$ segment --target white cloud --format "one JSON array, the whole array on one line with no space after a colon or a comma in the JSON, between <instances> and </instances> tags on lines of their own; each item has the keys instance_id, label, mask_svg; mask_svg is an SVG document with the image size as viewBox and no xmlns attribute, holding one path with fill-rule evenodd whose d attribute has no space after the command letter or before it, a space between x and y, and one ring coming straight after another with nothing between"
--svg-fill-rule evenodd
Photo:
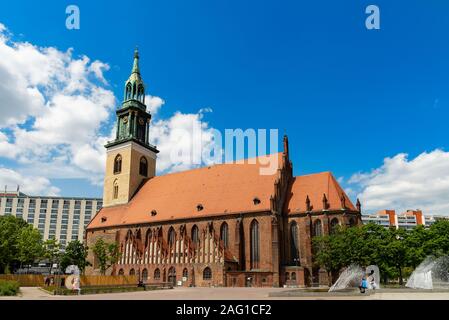
<instances>
[{"instance_id":1,"label":"white cloud","mask_svg":"<svg viewBox=\"0 0 449 320\"><path fill-rule=\"evenodd\" d=\"M449 215L449 153L437 149L431 152L425 152L413 159L409 160L407 154L402 153L390 158L385 158L382 166L367 173L358 173L353 175L348 182L360 188L359 197L366 210L395 209L400 212L410 209L422 209L424 213L433 214L444 214Z\"/></svg>"},{"instance_id":2,"label":"white cloud","mask_svg":"<svg viewBox=\"0 0 449 320\"><path fill-rule=\"evenodd\" d=\"M0 181L1 191L6 185L8 188L8 190L15 190L16 186L20 186L20 191L21 191L27 194L34 195L53 196L58 195L60 191L58 188L51 186L50 182L47 178L40 176L33 176L23 175L18 172L13 170L0 167Z\"/></svg>"},{"instance_id":3,"label":"white cloud","mask_svg":"<svg viewBox=\"0 0 449 320\"><path fill-rule=\"evenodd\" d=\"M162 106L163 105L165 104L165 101L159 97L155 96L147 95L145 97L145 104L146 102L148 112L149 112L153 115L157 114L157 113Z\"/></svg>"},{"instance_id":4,"label":"white cloud","mask_svg":"<svg viewBox=\"0 0 449 320\"><path fill-rule=\"evenodd\" d=\"M211 148L213 135L212 130L208 123L202 121L203 115L201 110L195 114L185 114L177 111L173 116L167 119L161 119L152 123L149 133L153 143L157 145L158 149L162 152L158 153L157 168L158 172L173 172L186 170L201 166L201 153L205 150Z\"/></svg>"},{"instance_id":5,"label":"white cloud","mask_svg":"<svg viewBox=\"0 0 449 320\"><path fill-rule=\"evenodd\" d=\"M97 60L91 63L87 56L73 57L73 49L63 52L51 47L41 48L29 43L11 41L4 32L0 38L0 114L0 153L0 157L13 158L22 166L21 171L28 173L35 170L46 173L46 177L65 178L69 177L86 178L96 181L100 179L102 172L98 167L98 162L104 162L104 152L97 144L107 138L101 134L101 129L110 127L108 121L116 102L113 92L107 88L107 82L102 73L110 68L107 64ZM51 169L61 175L56 176L50 173ZM28 125L23 126L26 120ZM97 155L99 159L93 159Z\"/></svg>"},{"instance_id":6,"label":"white cloud","mask_svg":"<svg viewBox=\"0 0 449 320\"><path fill-rule=\"evenodd\" d=\"M9 32L4 25L0 24L0 121L0 157L15 160L20 173L10 171L14 178L10 178L10 184L16 181L23 186L23 190L41 191L45 189L55 193L49 179L60 178L82 178L90 180L95 185L102 185L106 155L104 145L115 137L114 118L114 106L118 103L103 73L109 69L109 64L96 60L92 61L88 56L74 57L72 48L64 52L52 47L39 47L29 43L11 41ZM147 110L154 116L150 128L150 143L155 144L161 150L157 165L158 173L189 169L201 165L186 158L172 160L170 156L173 148L193 149L194 139L201 137L203 147L211 143L211 128L202 120L204 112L212 112L209 108L201 109L197 114L185 114L179 111L167 119L157 116L165 101L158 96L146 95ZM32 182L25 177L35 177L37 171L40 177L35 178L43 187L28 188L24 185ZM197 136L190 140L185 137L193 134L194 128L200 128Z\"/></svg>"}]
</instances>

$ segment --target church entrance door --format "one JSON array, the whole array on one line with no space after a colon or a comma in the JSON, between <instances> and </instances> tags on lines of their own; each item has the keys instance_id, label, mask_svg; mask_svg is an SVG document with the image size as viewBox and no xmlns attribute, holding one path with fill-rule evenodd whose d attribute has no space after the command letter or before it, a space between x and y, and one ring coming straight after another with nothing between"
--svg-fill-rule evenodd
<instances>
[{"instance_id":1,"label":"church entrance door","mask_svg":"<svg viewBox=\"0 0 449 320\"><path fill-rule=\"evenodd\" d=\"M168 275L168 282L170 283L174 286L176 286L176 269L173 267L172 266L169 270Z\"/></svg>"}]
</instances>

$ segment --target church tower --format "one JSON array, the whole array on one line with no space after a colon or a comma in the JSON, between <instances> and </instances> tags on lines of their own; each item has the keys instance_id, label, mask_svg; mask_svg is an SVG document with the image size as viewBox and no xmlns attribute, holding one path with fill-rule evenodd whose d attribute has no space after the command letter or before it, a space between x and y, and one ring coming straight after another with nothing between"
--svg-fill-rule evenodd
<instances>
[{"instance_id":1,"label":"church tower","mask_svg":"<svg viewBox=\"0 0 449 320\"><path fill-rule=\"evenodd\" d=\"M103 207L128 203L144 180L155 176L156 164L156 156L159 151L153 146L149 144L149 126L151 114L146 111L145 98L145 86L142 80L139 67L139 54L136 48L134 55L134 61L131 74L125 85L124 100L120 108L116 111L117 121L117 128L115 140L107 143L105 147L107 150L106 169L104 183Z\"/></svg>"}]
</instances>

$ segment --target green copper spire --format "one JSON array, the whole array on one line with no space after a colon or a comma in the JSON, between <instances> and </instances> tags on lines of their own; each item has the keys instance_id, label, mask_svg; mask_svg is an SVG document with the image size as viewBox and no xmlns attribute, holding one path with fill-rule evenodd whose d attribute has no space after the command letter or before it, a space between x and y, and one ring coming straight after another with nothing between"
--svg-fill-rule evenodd
<instances>
[{"instance_id":1,"label":"green copper spire","mask_svg":"<svg viewBox=\"0 0 449 320\"><path fill-rule=\"evenodd\" d=\"M131 101L135 101L140 103L140 107L145 109L145 86L141 77L139 65L139 53L137 47L134 52L134 57L133 66L131 74L126 82L125 86L124 103Z\"/></svg>"},{"instance_id":2,"label":"green copper spire","mask_svg":"<svg viewBox=\"0 0 449 320\"><path fill-rule=\"evenodd\" d=\"M151 114L146 110L145 99L145 85L141 77L139 65L139 53L136 47L134 53L134 57L132 70L128 80L125 81L124 100L120 108L116 109L117 120L116 129L116 137L114 141L108 142L105 148L107 148L131 141L136 143L145 148L155 153L159 152L156 147L149 144L149 126L151 118Z\"/></svg>"},{"instance_id":3,"label":"green copper spire","mask_svg":"<svg viewBox=\"0 0 449 320\"><path fill-rule=\"evenodd\" d=\"M139 61L139 54L137 46L134 52L134 61L133 66L132 73L136 73L140 74Z\"/></svg>"}]
</instances>

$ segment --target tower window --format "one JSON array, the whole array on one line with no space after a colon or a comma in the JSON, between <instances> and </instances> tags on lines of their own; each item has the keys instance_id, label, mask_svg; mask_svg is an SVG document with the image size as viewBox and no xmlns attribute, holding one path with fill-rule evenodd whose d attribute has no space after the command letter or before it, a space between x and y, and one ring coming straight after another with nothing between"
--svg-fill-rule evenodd
<instances>
[{"instance_id":1,"label":"tower window","mask_svg":"<svg viewBox=\"0 0 449 320\"><path fill-rule=\"evenodd\" d=\"M118 189L119 189L117 180L115 180L113 186L113 199L118 199Z\"/></svg>"},{"instance_id":2,"label":"tower window","mask_svg":"<svg viewBox=\"0 0 449 320\"><path fill-rule=\"evenodd\" d=\"M148 173L148 163L145 157L143 157L140 159L139 174L146 177L147 177Z\"/></svg>"},{"instance_id":3,"label":"tower window","mask_svg":"<svg viewBox=\"0 0 449 320\"><path fill-rule=\"evenodd\" d=\"M114 163L114 174L119 174L121 173L122 165L122 157L119 153L115 158Z\"/></svg>"},{"instance_id":4,"label":"tower window","mask_svg":"<svg viewBox=\"0 0 449 320\"><path fill-rule=\"evenodd\" d=\"M131 86L129 82L126 87L125 100L129 100L131 97L131 89L132 91Z\"/></svg>"}]
</instances>

